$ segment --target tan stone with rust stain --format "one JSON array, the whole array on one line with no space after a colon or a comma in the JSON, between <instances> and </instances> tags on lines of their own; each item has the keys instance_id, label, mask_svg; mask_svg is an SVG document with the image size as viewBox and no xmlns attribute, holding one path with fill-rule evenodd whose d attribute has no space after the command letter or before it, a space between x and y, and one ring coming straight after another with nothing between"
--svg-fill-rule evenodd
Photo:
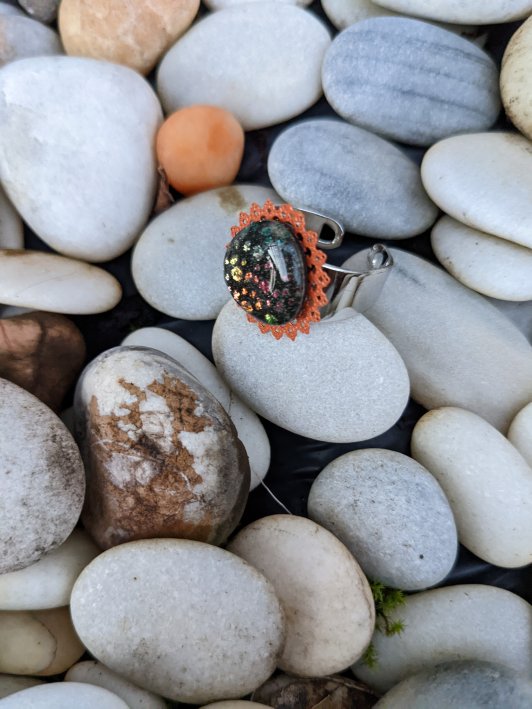
<instances>
[{"instance_id":1,"label":"tan stone with rust stain","mask_svg":"<svg viewBox=\"0 0 532 709\"><path fill-rule=\"evenodd\" d=\"M163 537L187 538L214 544L221 544L234 529L243 511L249 487L249 464L242 445L229 418L220 404L198 381L172 359L161 353L144 348L122 347L102 353L83 373L78 384L75 404L76 426L87 471L87 493L82 520L98 544L105 548L136 539Z\"/></svg>"},{"instance_id":2,"label":"tan stone with rust stain","mask_svg":"<svg viewBox=\"0 0 532 709\"><path fill-rule=\"evenodd\" d=\"M127 0L62 0L59 12L59 27L62 41L67 54L107 60L128 66L144 74L148 74L160 58L170 47L189 27L198 11L199 0L149 0L142 2L134 2Z\"/></svg>"}]
</instances>

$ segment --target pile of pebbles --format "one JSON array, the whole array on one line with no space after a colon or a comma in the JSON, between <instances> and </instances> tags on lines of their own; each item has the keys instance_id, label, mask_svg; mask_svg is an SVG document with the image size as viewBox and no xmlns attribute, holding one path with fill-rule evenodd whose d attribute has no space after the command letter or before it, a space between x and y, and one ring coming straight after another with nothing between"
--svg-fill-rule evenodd
<instances>
[{"instance_id":1,"label":"pile of pebbles","mask_svg":"<svg viewBox=\"0 0 532 709\"><path fill-rule=\"evenodd\" d=\"M317 2L212 0L138 0L133 3L92 0L0 1L0 587L0 709L163 709L177 702L222 709L341 707L529 709L532 699L532 0L324 0ZM232 300L223 277L224 251L241 212L268 200L328 214L348 230L342 248L328 252L330 262L357 270L364 248L385 241L395 262L381 295L363 315L348 307L292 340L261 333Z\"/></svg>"}]
</instances>

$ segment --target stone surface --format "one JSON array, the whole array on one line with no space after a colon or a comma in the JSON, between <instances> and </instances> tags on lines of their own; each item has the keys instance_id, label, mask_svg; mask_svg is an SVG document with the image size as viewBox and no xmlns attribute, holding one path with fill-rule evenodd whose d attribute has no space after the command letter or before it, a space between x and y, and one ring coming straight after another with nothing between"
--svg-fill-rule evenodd
<instances>
[{"instance_id":1,"label":"stone surface","mask_svg":"<svg viewBox=\"0 0 532 709\"><path fill-rule=\"evenodd\" d=\"M148 3L123 0L114 0L111 6L106 0L62 0L59 9L59 27L62 41L67 54L90 57L126 65L144 74L148 74L154 67L160 58L189 27L198 11L199 0L152 0Z\"/></svg>"},{"instance_id":2,"label":"stone surface","mask_svg":"<svg viewBox=\"0 0 532 709\"><path fill-rule=\"evenodd\" d=\"M214 319L230 297L223 275L223 265L226 247L231 238L231 226L238 225L240 212L247 211L252 202L263 204L268 198L279 204L280 198L273 190L260 186L238 185L211 191L182 200L152 221L141 236L134 250L132 260L132 272L135 283L143 298L151 305L167 315L188 320Z\"/></svg>"},{"instance_id":3,"label":"stone surface","mask_svg":"<svg viewBox=\"0 0 532 709\"><path fill-rule=\"evenodd\" d=\"M405 361L411 380L413 398L428 409L444 406L456 406L474 411L504 432L517 412L532 399L532 352L526 339L516 327L481 296L464 287L445 272L417 256L392 248L395 264L378 299L365 314L394 344ZM356 268L357 258L352 256L343 266Z\"/></svg>"},{"instance_id":4,"label":"stone surface","mask_svg":"<svg viewBox=\"0 0 532 709\"><path fill-rule=\"evenodd\" d=\"M528 18L517 30L506 47L502 62L500 81L502 103L507 115L515 126L528 138L532 138L532 115L530 111L531 105L532 80L527 70L532 60L532 19Z\"/></svg>"},{"instance_id":5,"label":"stone surface","mask_svg":"<svg viewBox=\"0 0 532 709\"><path fill-rule=\"evenodd\" d=\"M21 569L39 560L43 555L61 545L73 530L81 511L85 487L85 475L77 446L66 428L50 409L29 393L8 381L0 379L0 476L2 493L0 500L0 573Z\"/></svg>"},{"instance_id":6,"label":"stone surface","mask_svg":"<svg viewBox=\"0 0 532 709\"><path fill-rule=\"evenodd\" d=\"M85 649L79 640L73 628L68 607L31 612L0 612L0 633L2 640L0 651L0 672L25 675L50 676L64 672L81 657Z\"/></svg>"},{"instance_id":7,"label":"stone surface","mask_svg":"<svg viewBox=\"0 0 532 709\"><path fill-rule=\"evenodd\" d=\"M272 515L252 523L239 532L227 548L255 567L271 581L285 610L287 626L287 637L283 652L278 662L280 669L299 676L319 676L341 671L361 656L370 641L375 622L375 609L370 587L360 567L344 545L326 530L308 519L291 515Z\"/></svg>"},{"instance_id":8,"label":"stone surface","mask_svg":"<svg viewBox=\"0 0 532 709\"><path fill-rule=\"evenodd\" d=\"M377 631L372 639L378 658L377 664L372 670L360 662L352 668L356 676L383 693L405 678L444 662L459 660L477 660L497 663L509 668L530 679L532 663L532 607L525 600L510 592L499 588L477 584L464 584L431 590L408 596L405 604L390 615L390 620L401 619L406 627L401 634L389 636Z\"/></svg>"},{"instance_id":9,"label":"stone surface","mask_svg":"<svg viewBox=\"0 0 532 709\"><path fill-rule=\"evenodd\" d=\"M389 429L401 415L409 397L409 381L403 362L389 341L363 316L348 308L332 319L323 320L312 325L309 335L301 334L293 341L285 337L277 341L269 334L263 334L255 324L248 322L245 313L231 301L222 311L215 324L212 343L215 362L223 377L242 400L260 415L282 427L304 436L330 442L351 442L370 439Z\"/></svg>"},{"instance_id":10,"label":"stone surface","mask_svg":"<svg viewBox=\"0 0 532 709\"><path fill-rule=\"evenodd\" d=\"M48 27L39 22L26 17L12 14L4 14L0 13L0 67L21 58L32 57L50 56L63 54L63 49L58 34Z\"/></svg>"},{"instance_id":11,"label":"stone surface","mask_svg":"<svg viewBox=\"0 0 532 709\"><path fill-rule=\"evenodd\" d=\"M174 700L197 704L247 695L273 674L284 640L284 619L282 610L271 584L253 568L228 552L210 545L184 540L159 539L140 541L122 545L101 554L81 574L72 592L71 611L76 630L89 650L98 660L136 684Z\"/></svg>"},{"instance_id":12,"label":"stone surface","mask_svg":"<svg viewBox=\"0 0 532 709\"><path fill-rule=\"evenodd\" d=\"M508 431L508 438L525 459L532 469L532 402L523 408L516 416L513 420Z\"/></svg>"},{"instance_id":13,"label":"stone surface","mask_svg":"<svg viewBox=\"0 0 532 709\"><path fill-rule=\"evenodd\" d=\"M500 299L514 301L526 301L532 299L532 250L467 226L450 217L444 216L437 223L431 232L431 245L436 256L442 265L459 281L470 288L485 295Z\"/></svg>"},{"instance_id":14,"label":"stone surface","mask_svg":"<svg viewBox=\"0 0 532 709\"><path fill-rule=\"evenodd\" d=\"M354 233L375 238L397 239L409 237L424 231L435 221L437 209L428 198L421 183L419 169L404 153L387 141L363 129L333 119L318 119L305 121L291 126L280 135L272 146L268 160L268 173L275 190L289 203L333 217Z\"/></svg>"},{"instance_id":15,"label":"stone surface","mask_svg":"<svg viewBox=\"0 0 532 709\"><path fill-rule=\"evenodd\" d=\"M111 275L102 269L77 260L45 252L9 249L0 251L0 302L9 305L69 314L91 314L104 312L113 308L121 298L122 292L119 282Z\"/></svg>"},{"instance_id":16,"label":"stone surface","mask_svg":"<svg viewBox=\"0 0 532 709\"><path fill-rule=\"evenodd\" d=\"M31 313L0 320L0 376L20 386L33 394L53 410L58 411L67 392L74 382L82 367L85 357L85 343L81 333L72 321L60 315L35 311Z\"/></svg>"},{"instance_id":17,"label":"stone surface","mask_svg":"<svg viewBox=\"0 0 532 709\"><path fill-rule=\"evenodd\" d=\"M528 247L532 247L532 208L528 196L532 188L532 151L530 141L517 134L505 132L493 132L450 137L441 141L428 150L422 162L421 171L423 183L429 194L439 207L451 216L472 227Z\"/></svg>"},{"instance_id":18,"label":"stone surface","mask_svg":"<svg viewBox=\"0 0 532 709\"><path fill-rule=\"evenodd\" d=\"M9 0L6 2L0 2L0 15L25 16L25 13L17 6L13 4L9 4Z\"/></svg>"},{"instance_id":19,"label":"stone surface","mask_svg":"<svg viewBox=\"0 0 532 709\"><path fill-rule=\"evenodd\" d=\"M416 423L411 440L412 455L436 477L445 492L453 510L461 543L481 558L497 566L512 568L532 563L532 469L513 445L492 426L472 412L452 407L445 407L428 412Z\"/></svg>"},{"instance_id":20,"label":"stone surface","mask_svg":"<svg viewBox=\"0 0 532 709\"><path fill-rule=\"evenodd\" d=\"M99 549L84 531L75 529L67 540L59 547L45 555L38 561L23 569L0 575L0 609L8 611L31 610L58 608L69 604L71 591L75 581L85 566L99 553Z\"/></svg>"},{"instance_id":21,"label":"stone surface","mask_svg":"<svg viewBox=\"0 0 532 709\"><path fill-rule=\"evenodd\" d=\"M37 20L47 23L51 23L56 19L60 0L19 0L19 4L23 7L30 16Z\"/></svg>"},{"instance_id":22,"label":"stone surface","mask_svg":"<svg viewBox=\"0 0 532 709\"><path fill-rule=\"evenodd\" d=\"M104 689L81 683L74 683L54 682L38 687L30 688L11 696L2 702L2 709L70 709L74 706L78 709L93 709L97 707L101 709L128 709L128 705L117 696Z\"/></svg>"},{"instance_id":23,"label":"stone surface","mask_svg":"<svg viewBox=\"0 0 532 709\"><path fill-rule=\"evenodd\" d=\"M42 684L43 681L35 678L15 675L1 674L0 677L0 699L1 699L24 689Z\"/></svg>"},{"instance_id":24,"label":"stone surface","mask_svg":"<svg viewBox=\"0 0 532 709\"><path fill-rule=\"evenodd\" d=\"M376 0L376 4L397 11L424 18L456 23L490 24L503 23L525 18L532 13L532 0L470 0L466 3L460 0Z\"/></svg>"},{"instance_id":25,"label":"stone surface","mask_svg":"<svg viewBox=\"0 0 532 709\"><path fill-rule=\"evenodd\" d=\"M106 548L135 539L158 537L188 538L215 544L223 543L240 520L249 492L249 466L245 451L228 416L217 400L185 368L163 353L145 348L120 347L103 352L83 372L78 382L75 395L76 430L87 473L87 493L82 517L84 524L99 546Z\"/></svg>"},{"instance_id":26,"label":"stone surface","mask_svg":"<svg viewBox=\"0 0 532 709\"><path fill-rule=\"evenodd\" d=\"M23 224L18 214L9 200L2 187L0 185L0 249L23 249L24 245L24 241Z\"/></svg>"},{"instance_id":27,"label":"stone surface","mask_svg":"<svg viewBox=\"0 0 532 709\"><path fill-rule=\"evenodd\" d=\"M351 552L369 578L391 587L406 590L419 590L440 582L451 570L457 554L457 533L452 511L444 494L437 482L427 470L406 455L384 449L363 449L341 455L326 466L313 483L308 500L308 515L339 538Z\"/></svg>"},{"instance_id":28,"label":"stone surface","mask_svg":"<svg viewBox=\"0 0 532 709\"><path fill-rule=\"evenodd\" d=\"M263 1L261 0L205 0L206 7L213 11L221 10L241 4L252 2ZM276 1L305 7L311 4L312 0L276 0Z\"/></svg>"},{"instance_id":29,"label":"stone surface","mask_svg":"<svg viewBox=\"0 0 532 709\"><path fill-rule=\"evenodd\" d=\"M375 705L377 709L444 709L448 707L466 707L470 709L502 709L506 707L514 709L528 709L532 704L532 682L516 674L504 666L486 662L470 661L444 663L414 675L401 682L391 690Z\"/></svg>"},{"instance_id":30,"label":"stone surface","mask_svg":"<svg viewBox=\"0 0 532 709\"><path fill-rule=\"evenodd\" d=\"M517 328L522 332L528 341L532 344L532 301L519 302L505 301L489 298L485 299L496 307L499 311L512 321Z\"/></svg>"},{"instance_id":31,"label":"stone surface","mask_svg":"<svg viewBox=\"0 0 532 709\"><path fill-rule=\"evenodd\" d=\"M68 682L79 682L104 688L115 694L125 702L130 709L166 709L167 705L162 698L135 685L117 674L101 663L94 661L85 661L76 664L69 669L65 676L64 680Z\"/></svg>"},{"instance_id":32,"label":"stone surface","mask_svg":"<svg viewBox=\"0 0 532 709\"><path fill-rule=\"evenodd\" d=\"M166 53L158 71L158 92L166 113L194 104L215 105L230 111L247 131L279 123L300 114L318 100L322 92L320 74L323 55L330 42L330 35L324 24L308 12L290 4L257 2L228 8L207 16L201 20ZM249 30L260 27L260 32Z\"/></svg>"},{"instance_id":33,"label":"stone surface","mask_svg":"<svg viewBox=\"0 0 532 709\"><path fill-rule=\"evenodd\" d=\"M233 393L222 379L212 362L186 340L173 332L160 328L141 328L125 338L121 345L150 347L165 353L184 367L219 401L231 418L248 456L250 467L250 489L257 487L268 472L271 454L268 437L258 416Z\"/></svg>"},{"instance_id":34,"label":"stone surface","mask_svg":"<svg viewBox=\"0 0 532 709\"><path fill-rule=\"evenodd\" d=\"M489 55L474 44L456 34L430 24L409 18L393 17L378 17L356 23L336 37L326 53L322 70L322 79L325 96L336 112L351 123L394 140L413 145L429 145L451 135L485 130L491 127L497 118L500 108L497 66Z\"/></svg>"},{"instance_id":35,"label":"stone surface","mask_svg":"<svg viewBox=\"0 0 532 709\"><path fill-rule=\"evenodd\" d=\"M161 119L160 105L150 86L134 71L111 63L71 57L39 57L12 62L0 73L0 118L3 128L0 138L0 178L9 197L28 225L52 248L69 256L90 261L107 261L125 252L139 235L149 215L155 195L156 169L154 138Z\"/></svg>"}]
</instances>

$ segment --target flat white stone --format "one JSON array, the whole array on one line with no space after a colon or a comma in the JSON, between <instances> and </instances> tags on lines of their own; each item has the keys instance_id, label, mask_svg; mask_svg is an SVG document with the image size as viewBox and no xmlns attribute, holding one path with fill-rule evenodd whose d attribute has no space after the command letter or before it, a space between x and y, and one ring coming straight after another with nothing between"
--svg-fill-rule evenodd
<instances>
[{"instance_id":1,"label":"flat white stone","mask_svg":"<svg viewBox=\"0 0 532 709\"><path fill-rule=\"evenodd\" d=\"M413 431L411 445L413 457L428 469L437 479L445 492L453 510L461 543L482 559L500 567L513 568L532 563L532 469L514 446L498 431L476 414L459 408L446 407L428 412L418 422Z\"/></svg>"},{"instance_id":2,"label":"flat white stone","mask_svg":"<svg viewBox=\"0 0 532 709\"><path fill-rule=\"evenodd\" d=\"M532 116L530 111L531 103L532 79L528 70L532 59L532 20L528 19L519 28L512 37L506 48L502 62L500 80L501 96L506 114L518 129L528 138L532 138Z\"/></svg>"},{"instance_id":3,"label":"flat white stone","mask_svg":"<svg viewBox=\"0 0 532 709\"><path fill-rule=\"evenodd\" d=\"M1 699L24 689L42 684L44 681L30 677L4 674L0 674L0 699Z\"/></svg>"},{"instance_id":4,"label":"flat white stone","mask_svg":"<svg viewBox=\"0 0 532 709\"><path fill-rule=\"evenodd\" d=\"M153 220L142 234L134 250L132 260L132 273L135 284L145 300L158 310L173 317L189 320L215 319L222 307L231 298L223 274L223 264L226 247L231 238L231 227L238 225L240 212L249 210L251 203L256 202L261 205L269 199L276 203L283 202L273 190L260 186L238 185L205 192L180 201Z\"/></svg>"},{"instance_id":5,"label":"flat white stone","mask_svg":"<svg viewBox=\"0 0 532 709\"><path fill-rule=\"evenodd\" d=\"M222 10L227 8L246 3L262 1L264 0L206 0L205 5L212 11ZM311 4L312 0L276 0L274 1L305 7Z\"/></svg>"},{"instance_id":6,"label":"flat white stone","mask_svg":"<svg viewBox=\"0 0 532 709\"><path fill-rule=\"evenodd\" d=\"M167 704L162 698L135 685L117 674L101 663L94 661L85 661L76 664L69 669L65 676L64 680L68 682L80 682L104 688L112 692L123 700L130 709L166 709Z\"/></svg>"},{"instance_id":7,"label":"flat white stone","mask_svg":"<svg viewBox=\"0 0 532 709\"><path fill-rule=\"evenodd\" d=\"M71 600L71 611L76 630L91 653L111 669L144 688L178 701L200 704L221 699L243 696L254 690L273 673L284 641L284 623L283 612L271 584L256 570L232 554L213 546L186 540L157 539L137 541L118 546L100 555L83 571L74 588Z\"/></svg>"},{"instance_id":8,"label":"flat white stone","mask_svg":"<svg viewBox=\"0 0 532 709\"><path fill-rule=\"evenodd\" d=\"M360 662L352 668L356 676L380 692L385 692L405 678L444 662L459 660L478 660L496 663L509 668L530 679L532 664L532 607L524 600L511 592L495 587L477 584L466 584L440 588L411 595L406 598L406 603L390 614L390 620L403 620L404 630L399 634L389 636L379 631L375 632L372 641L378 657L377 665L371 669Z\"/></svg>"},{"instance_id":9,"label":"flat white stone","mask_svg":"<svg viewBox=\"0 0 532 709\"><path fill-rule=\"evenodd\" d=\"M428 409L444 406L456 406L474 411L504 432L517 412L532 399L532 351L527 340L506 316L500 313L481 296L464 287L441 269L414 255L392 248L395 264L378 299L365 314L395 345L403 358L411 379L413 398ZM357 268L357 256L349 258L343 266Z\"/></svg>"},{"instance_id":10,"label":"flat white stone","mask_svg":"<svg viewBox=\"0 0 532 709\"><path fill-rule=\"evenodd\" d=\"M68 605L73 584L81 571L99 552L98 548L84 531L75 529L67 540L59 547L45 555L38 561L23 569L0 575L0 610L31 610L55 608Z\"/></svg>"},{"instance_id":11,"label":"flat white stone","mask_svg":"<svg viewBox=\"0 0 532 709\"><path fill-rule=\"evenodd\" d=\"M68 314L90 314L104 312L114 307L120 300L122 293L119 282L111 275L102 269L83 262L54 254L37 251L4 250L0 250L0 302L8 305Z\"/></svg>"},{"instance_id":12,"label":"flat white stone","mask_svg":"<svg viewBox=\"0 0 532 709\"><path fill-rule=\"evenodd\" d=\"M310 517L338 537L347 547L370 579L381 582L390 587L406 590L420 590L439 583L451 570L457 554L457 532L449 502L435 478L424 468L406 455L384 449L362 449L341 455L326 466L314 481L308 499L308 512Z\"/></svg>"},{"instance_id":13,"label":"flat white stone","mask_svg":"<svg viewBox=\"0 0 532 709\"><path fill-rule=\"evenodd\" d=\"M499 299L513 301L526 301L532 299L532 250L467 226L445 215L435 225L431 234L431 244L436 257L449 273L466 286L482 294Z\"/></svg>"},{"instance_id":14,"label":"flat white stone","mask_svg":"<svg viewBox=\"0 0 532 709\"><path fill-rule=\"evenodd\" d=\"M79 451L71 435L56 415L35 397L11 382L0 379L0 476L2 493L0 500L0 573L15 571L28 566L63 543L71 533L78 520L84 498L85 474Z\"/></svg>"},{"instance_id":15,"label":"flat white stone","mask_svg":"<svg viewBox=\"0 0 532 709\"><path fill-rule=\"evenodd\" d=\"M24 245L24 237L22 221L4 191L0 184L0 249L23 249Z\"/></svg>"},{"instance_id":16,"label":"flat white stone","mask_svg":"<svg viewBox=\"0 0 532 709\"><path fill-rule=\"evenodd\" d=\"M314 323L308 335L299 334L293 342L286 337L276 341L270 333L263 334L256 325L249 322L244 312L232 300L223 309L215 324L212 343L215 362L223 377L242 400L260 415L282 427L304 436L330 442L351 442L370 439L389 429L401 416L409 397L409 382L404 364L392 345L365 317L348 308L333 318Z\"/></svg>"},{"instance_id":17,"label":"flat white stone","mask_svg":"<svg viewBox=\"0 0 532 709\"><path fill-rule=\"evenodd\" d=\"M21 58L60 55L64 53L59 36L56 32L43 24L26 16L21 16L12 13L8 14L0 12L0 66Z\"/></svg>"},{"instance_id":18,"label":"flat white stone","mask_svg":"<svg viewBox=\"0 0 532 709\"><path fill-rule=\"evenodd\" d=\"M332 534L310 520L292 515L272 515L252 523L239 532L227 548L255 567L271 581L285 610L287 625L287 639L277 666L282 670L298 676L322 676L341 671L361 656L370 641L375 622L375 611L373 597L368 583L358 564L344 545Z\"/></svg>"},{"instance_id":19,"label":"flat white stone","mask_svg":"<svg viewBox=\"0 0 532 709\"><path fill-rule=\"evenodd\" d=\"M492 132L454 136L441 141L428 150L422 162L421 173L424 186L430 196L442 210L459 221L472 227L528 247L532 247L532 203L529 197L532 191L532 147L530 141L518 134L505 132Z\"/></svg>"},{"instance_id":20,"label":"flat white stone","mask_svg":"<svg viewBox=\"0 0 532 709\"><path fill-rule=\"evenodd\" d=\"M532 403L530 403L519 412L513 420L508 431L508 438L521 454L532 469Z\"/></svg>"},{"instance_id":21,"label":"flat white stone","mask_svg":"<svg viewBox=\"0 0 532 709\"><path fill-rule=\"evenodd\" d=\"M492 24L508 22L525 18L532 13L532 0L469 0L465 2L461 0L375 0L376 4L403 13L430 19L453 23Z\"/></svg>"},{"instance_id":22,"label":"flat white stone","mask_svg":"<svg viewBox=\"0 0 532 709\"><path fill-rule=\"evenodd\" d=\"M157 80L158 90L165 112L170 113L181 107L196 104L213 104L231 111L246 130L258 129L285 121L300 114L318 100L322 92L320 73L324 53L330 43L330 36L326 26L313 15L294 5L279 3L256 2L249 4L233 6L207 16L194 25L169 51L160 64Z\"/></svg>"},{"instance_id":23,"label":"flat white stone","mask_svg":"<svg viewBox=\"0 0 532 709\"><path fill-rule=\"evenodd\" d=\"M271 148L268 159L268 173L275 190L289 203L334 217L353 233L376 238L397 239L406 238L425 231L436 219L437 209L428 197L422 185L418 166L393 144L363 129L338 120L328 119L316 119L294 124L280 134Z\"/></svg>"},{"instance_id":24,"label":"flat white stone","mask_svg":"<svg viewBox=\"0 0 532 709\"><path fill-rule=\"evenodd\" d=\"M0 708L5 709L71 709L75 707L79 709L124 709L128 709L128 705L116 695L104 689L87 684L77 683L54 682L37 687L33 687L14 694L0 702Z\"/></svg>"},{"instance_id":25,"label":"flat white stone","mask_svg":"<svg viewBox=\"0 0 532 709\"><path fill-rule=\"evenodd\" d=\"M271 455L269 440L259 417L235 395L230 390L219 374L215 366L198 350L186 340L173 332L160 328L140 328L125 338L122 345L151 347L167 354L188 370L222 405L231 418L248 455L251 475L250 482L250 490L254 489L265 477L269 467Z\"/></svg>"},{"instance_id":26,"label":"flat white stone","mask_svg":"<svg viewBox=\"0 0 532 709\"><path fill-rule=\"evenodd\" d=\"M3 127L0 137L0 177L6 192L25 221L52 248L67 255L89 261L107 261L126 251L138 237L152 208L156 184L156 168L154 137L162 117L158 100L148 83L133 70L111 63L76 57L39 57L20 60L5 67L0 74L0 121Z\"/></svg>"}]
</instances>

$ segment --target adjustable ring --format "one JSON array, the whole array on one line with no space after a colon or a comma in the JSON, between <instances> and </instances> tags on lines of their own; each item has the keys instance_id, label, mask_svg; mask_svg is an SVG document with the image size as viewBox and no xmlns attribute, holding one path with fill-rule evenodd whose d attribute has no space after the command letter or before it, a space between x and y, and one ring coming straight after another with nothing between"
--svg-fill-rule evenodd
<instances>
[{"instance_id":1,"label":"adjustable ring","mask_svg":"<svg viewBox=\"0 0 532 709\"><path fill-rule=\"evenodd\" d=\"M394 261L384 245L378 244L367 250L367 271L351 271L327 264L325 250L336 248L341 245L345 230L335 219L307 210L298 210L288 204L276 206L269 200L261 207L255 203L251 204L249 213L241 212L239 225L231 228L232 240L227 246L224 264L224 277L233 299L247 313L249 321L255 323L263 333L269 332L277 339L286 336L293 340L299 332L308 334L311 323L331 316L345 307L352 307L361 312L369 308L381 292ZM325 226L332 230L332 239L321 238Z\"/></svg>"}]
</instances>

